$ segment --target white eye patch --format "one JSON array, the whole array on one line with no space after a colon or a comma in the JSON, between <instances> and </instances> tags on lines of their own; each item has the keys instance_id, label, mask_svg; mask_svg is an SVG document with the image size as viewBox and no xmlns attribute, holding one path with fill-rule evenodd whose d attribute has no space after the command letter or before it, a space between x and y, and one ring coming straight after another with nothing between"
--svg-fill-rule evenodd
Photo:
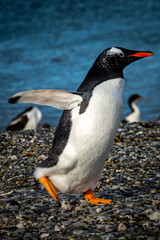
<instances>
[{"instance_id":1,"label":"white eye patch","mask_svg":"<svg viewBox=\"0 0 160 240\"><path fill-rule=\"evenodd\" d=\"M112 48L108 50L108 55L113 55L122 53L123 55L123 53L120 49L113 47Z\"/></svg>"}]
</instances>

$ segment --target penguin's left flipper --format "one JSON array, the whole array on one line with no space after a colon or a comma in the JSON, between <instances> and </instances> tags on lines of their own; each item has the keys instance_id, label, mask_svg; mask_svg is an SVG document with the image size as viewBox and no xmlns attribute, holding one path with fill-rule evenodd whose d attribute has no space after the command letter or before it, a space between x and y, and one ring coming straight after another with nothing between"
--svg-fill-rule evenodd
<instances>
[{"instance_id":1,"label":"penguin's left flipper","mask_svg":"<svg viewBox=\"0 0 160 240\"><path fill-rule=\"evenodd\" d=\"M40 183L44 185L44 186L50 194L54 199L54 200L59 201L59 198L57 193L56 192L56 191L53 186L49 179L46 177L41 178L39 179Z\"/></svg>"},{"instance_id":2,"label":"penguin's left flipper","mask_svg":"<svg viewBox=\"0 0 160 240\"><path fill-rule=\"evenodd\" d=\"M89 203L96 205L105 204L113 204L112 200L104 199L96 198L95 195L94 195L92 190L89 190L83 193L86 201Z\"/></svg>"},{"instance_id":3,"label":"penguin's left flipper","mask_svg":"<svg viewBox=\"0 0 160 240\"><path fill-rule=\"evenodd\" d=\"M34 103L42 105L46 105L50 106L64 110L70 110L74 108L79 105L83 100L82 95L84 94L79 92L72 93L74 92L70 92L58 90L30 90L32 91L27 91L18 93L14 95L9 99L9 103L13 104L16 103Z\"/></svg>"}]
</instances>

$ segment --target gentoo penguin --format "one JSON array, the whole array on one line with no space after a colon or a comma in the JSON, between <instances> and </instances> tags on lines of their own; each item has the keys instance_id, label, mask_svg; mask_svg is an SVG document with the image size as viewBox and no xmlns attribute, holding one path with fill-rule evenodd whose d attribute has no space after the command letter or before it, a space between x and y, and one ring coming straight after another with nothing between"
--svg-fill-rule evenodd
<instances>
[{"instance_id":1,"label":"gentoo penguin","mask_svg":"<svg viewBox=\"0 0 160 240\"><path fill-rule=\"evenodd\" d=\"M47 105L62 109L64 110L57 128L53 142L53 146L47 159L41 162L35 171L34 175L46 188L51 195L55 200L59 200L56 190L62 193L83 193L86 201L92 204L111 204L111 200L96 198L93 191L102 174L105 162L110 151L119 125L122 107L124 90L124 82L123 69L131 63L139 59L153 55L153 52L143 52L125 49L118 47L113 47L105 50L99 55L83 81L76 92L71 92L56 90L36 90L17 93L8 101L11 103L29 103L33 102L39 104Z\"/></svg>"},{"instance_id":2,"label":"gentoo penguin","mask_svg":"<svg viewBox=\"0 0 160 240\"><path fill-rule=\"evenodd\" d=\"M27 109L12 120L10 122L6 130L9 131L26 130L31 129L35 130L37 129L42 117L42 114L40 110L36 107L29 107Z\"/></svg>"},{"instance_id":3,"label":"gentoo penguin","mask_svg":"<svg viewBox=\"0 0 160 240\"><path fill-rule=\"evenodd\" d=\"M141 99L143 99L147 97L143 97L137 94L134 94L130 96L128 102L129 105L132 111L132 112L127 115L122 121L122 123L140 122L141 120L141 113L139 108L136 104L136 102L140 100Z\"/></svg>"}]
</instances>

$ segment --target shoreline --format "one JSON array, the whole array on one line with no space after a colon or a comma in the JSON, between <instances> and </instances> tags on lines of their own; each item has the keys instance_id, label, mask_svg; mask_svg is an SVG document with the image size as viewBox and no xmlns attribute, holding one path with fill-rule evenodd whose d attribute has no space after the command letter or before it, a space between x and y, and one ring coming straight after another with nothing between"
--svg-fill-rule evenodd
<instances>
[{"instance_id":1,"label":"shoreline","mask_svg":"<svg viewBox=\"0 0 160 240\"><path fill-rule=\"evenodd\" d=\"M0 160L1 175L0 186L0 203L1 207L0 222L0 235L1 239L68 239L73 240L102 239L107 240L122 239L155 239L160 240L160 155L159 151L160 147L160 122L140 122L142 123L120 124L115 141L110 154L107 159L103 175L95 190L95 195L99 197L111 199L114 201L113 205L96 206L86 203L82 194L59 194L61 204L61 208L56 203L34 177L33 174L36 164L46 157L52 144L55 128L35 131L30 131L4 132L0 133Z\"/></svg>"}]
</instances>

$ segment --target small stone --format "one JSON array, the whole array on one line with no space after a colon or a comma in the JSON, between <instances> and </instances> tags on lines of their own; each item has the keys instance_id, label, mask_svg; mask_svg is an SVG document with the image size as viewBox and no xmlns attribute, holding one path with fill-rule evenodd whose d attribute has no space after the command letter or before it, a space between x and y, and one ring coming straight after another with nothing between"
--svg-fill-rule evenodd
<instances>
[{"instance_id":1,"label":"small stone","mask_svg":"<svg viewBox=\"0 0 160 240\"><path fill-rule=\"evenodd\" d=\"M102 212L102 208L97 208L96 211L97 213L101 213Z\"/></svg>"},{"instance_id":2,"label":"small stone","mask_svg":"<svg viewBox=\"0 0 160 240\"><path fill-rule=\"evenodd\" d=\"M0 182L0 188L2 188L6 185L5 184L4 182Z\"/></svg>"},{"instance_id":3,"label":"small stone","mask_svg":"<svg viewBox=\"0 0 160 240\"><path fill-rule=\"evenodd\" d=\"M152 189L151 192L153 194L157 193L157 190L156 189Z\"/></svg>"},{"instance_id":4,"label":"small stone","mask_svg":"<svg viewBox=\"0 0 160 240\"><path fill-rule=\"evenodd\" d=\"M41 238L45 238L49 236L49 233L44 233L40 235Z\"/></svg>"},{"instance_id":5,"label":"small stone","mask_svg":"<svg viewBox=\"0 0 160 240\"><path fill-rule=\"evenodd\" d=\"M152 205L155 206L159 204L159 201L158 200L154 200L153 202L152 200Z\"/></svg>"},{"instance_id":6,"label":"small stone","mask_svg":"<svg viewBox=\"0 0 160 240\"><path fill-rule=\"evenodd\" d=\"M135 184L135 185L140 186L142 185L140 181L136 181Z\"/></svg>"},{"instance_id":7,"label":"small stone","mask_svg":"<svg viewBox=\"0 0 160 240\"><path fill-rule=\"evenodd\" d=\"M2 219L4 220L3 221L6 223L10 220L6 217Z\"/></svg>"},{"instance_id":8,"label":"small stone","mask_svg":"<svg viewBox=\"0 0 160 240\"><path fill-rule=\"evenodd\" d=\"M160 220L160 212L153 212L153 213L149 215L150 220Z\"/></svg>"},{"instance_id":9,"label":"small stone","mask_svg":"<svg viewBox=\"0 0 160 240\"><path fill-rule=\"evenodd\" d=\"M13 160L17 160L17 156L16 155L12 155L11 158Z\"/></svg>"},{"instance_id":10,"label":"small stone","mask_svg":"<svg viewBox=\"0 0 160 240\"><path fill-rule=\"evenodd\" d=\"M46 160L47 156L43 155L41 155L37 158L40 160Z\"/></svg>"},{"instance_id":11,"label":"small stone","mask_svg":"<svg viewBox=\"0 0 160 240\"><path fill-rule=\"evenodd\" d=\"M21 220L22 220L22 215L18 215L17 214L16 219Z\"/></svg>"},{"instance_id":12,"label":"small stone","mask_svg":"<svg viewBox=\"0 0 160 240\"><path fill-rule=\"evenodd\" d=\"M113 190L116 190L120 188L120 186L118 185L114 185L110 188Z\"/></svg>"},{"instance_id":13,"label":"small stone","mask_svg":"<svg viewBox=\"0 0 160 240\"><path fill-rule=\"evenodd\" d=\"M48 219L48 221L49 221L54 218L54 216L50 216Z\"/></svg>"},{"instance_id":14,"label":"small stone","mask_svg":"<svg viewBox=\"0 0 160 240\"><path fill-rule=\"evenodd\" d=\"M112 228L110 224L107 224L105 227L105 231L108 233L112 232L113 229Z\"/></svg>"},{"instance_id":15,"label":"small stone","mask_svg":"<svg viewBox=\"0 0 160 240\"><path fill-rule=\"evenodd\" d=\"M32 171L32 167L30 166L28 166L27 170L30 171Z\"/></svg>"},{"instance_id":16,"label":"small stone","mask_svg":"<svg viewBox=\"0 0 160 240\"><path fill-rule=\"evenodd\" d=\"M82 230L77 230L73 231L73 234L78 235L78 236L82 235L84 231Z\"/></svg>"},{"instance_id":17,"label":"small stone","mask_svg":"<svg viewBox=\"0 0 160 240\"><path fill-rule=\"evenodd\" d=\"M147 221L143 223L143 227L144 229L148 229L149 227L149 222Z\"/></svg>"},{"instance_id":18,"label":"small stone","mask_svg":"<svg viewBox=\"0 0 160 240\"><path fill-rule=\"evenodd\" d=\"M72 206L67 202L66 201L62 201L61 206L62 209L67 210L71 210Z\"/></svg>"},{"instance_id":19,"label":"small stone","mask_svg":"<svg viewBox=\"0 0 160 240\"><path fill-rule=\"evenodd\" d=\"M121 223L118 225L118 231L125 231L127 228L125 224Z\"/></svg>"},{"instance_id":20,"label":"small stone","mask_svg":"<svg viewBox=\"0 0 160 240\"><path fill-rule=\"evenodd\" d=\"M61 231L61 228L59 224L56 224L54 228L54 231L58 232Z\"/></svg>"},{"instance_id":21,"label":"small stone","mask_svg":"<svg viewBox=\"0 0 160 240\"><path fill-rule=\"evenodd\" d=\"M24 226L23 222L21 222L17 224L16 227L20 229L24 228Z\"/></svg>"}]
</instances>

